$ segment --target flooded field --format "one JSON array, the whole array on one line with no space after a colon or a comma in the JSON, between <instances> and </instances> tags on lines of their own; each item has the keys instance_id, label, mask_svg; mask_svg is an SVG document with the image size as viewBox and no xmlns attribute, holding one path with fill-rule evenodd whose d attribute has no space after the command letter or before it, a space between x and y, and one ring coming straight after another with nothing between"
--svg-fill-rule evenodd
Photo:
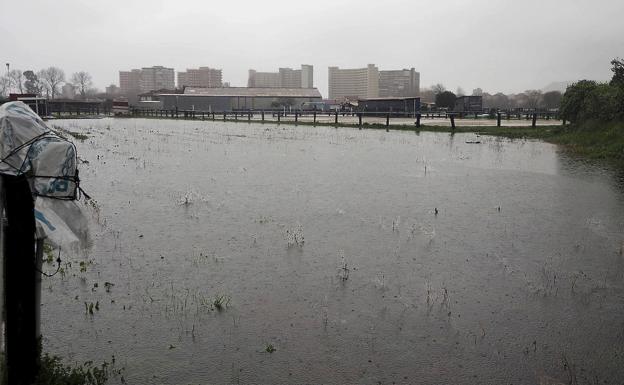
<instances>
[{"instance_id":1,"label":"flooded field","mask_svg":"<svg viewBox=\"0 0 624 385\"><path fill-rule=\"evenodd\" d=\"M63 356L69 362L115 360L128 384L478 384L623 383L624 375L624 185L618 175L559 153L553 144L464 134L459 135L285 125L130 119L52 121L48 123L89 137L77 143L83 188L98 202L98 210L91 210L94 247L84 256L72 256L62 275L43 279L42 330L45 350Z\"/></svg>"}]
</instances>

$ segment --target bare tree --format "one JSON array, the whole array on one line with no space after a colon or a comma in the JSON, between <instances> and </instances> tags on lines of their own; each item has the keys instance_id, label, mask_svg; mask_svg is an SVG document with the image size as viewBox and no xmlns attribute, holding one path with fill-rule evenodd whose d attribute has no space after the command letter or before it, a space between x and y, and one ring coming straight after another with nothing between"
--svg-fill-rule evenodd
<instances>
[{"instance_id":1,"label":"bare tree","mask_svg":"<svg viewBox=\"0 0 624 385\"><path fill-rule=\"evenodd\" d=\"M4 76L3 76L1 77L0 78L0 97L5 97L8 93L10 90L10 81L8 77Z\"/></svg>"},{"instance_id":2,"label":"bare tree","mask_svg":"<svg viewBox=\"0 0 624 385\"><path fill-rule=\"evenodd\" d=\"M542 93L541 90L528 90L523 93L526 95L526 106L529 108L536 109L539 105L541 101L542 97Z\"/></svg>"},{"instance_id":3,"label":"bare tree","mask_svg":"<svg viewBox=\"0 0 624 385\"><path fill-rule=\"evenodd\" d=\"M435 95L439 94L445 91L447 91L446 90L445 86L439 83L434 85L431 88Z\"/></svg>"},{"instance_id":4,"label":"bare tree","mask_svg":"<svg viewBox=\"0 0 624 385\"><path fill-rule=\"evenodd\" d=\"M73 74L71 78L71 82L79 91L82 98L84 99L92 85L92 77L88 72L84 71L80 71Z\"/></svg>"},{"instance_id":5,"label":"bare tree","mask_svg":"<svg viewBox=\"0 0 624 385\"><path fill-rule=\"evenodd\" d=\"M64 72L62 69L55 67L49 67L38 72L38 77L42 82L48 98L54 99L57 94L59 90L58 89L61 83L65 81L65 77Z\"/></svg>"},{"instance_id":6,"label":"bare tree","mask_svg":"<svg viewBox=\"0 0 624 385\"><path fill-rule=\"evenodd\" d=\"M22 71L18 69L13 69L15 70L11 70L8 74L8 78L10 82L10 88L14 89L15 90L21 94L24 93L24 77Z\"/></svg>"}]
</instances>

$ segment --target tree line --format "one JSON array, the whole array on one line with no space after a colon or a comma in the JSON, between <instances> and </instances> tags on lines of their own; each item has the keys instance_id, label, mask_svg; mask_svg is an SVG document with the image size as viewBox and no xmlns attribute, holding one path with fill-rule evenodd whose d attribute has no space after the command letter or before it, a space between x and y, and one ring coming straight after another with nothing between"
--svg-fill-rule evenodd
<instances>
[{"instance_id":1,"label":"tree line","mask_svg":"<svg viewBox=\"0 0 624 385\"><path fill-rule=\"evenodd\" d=\"M617 58L611 61L613 76L609 83L602 83L590 80L581 80L568 87L562 99L560 113L563 118L573 123L584 123L592 121L601 122L624 122L624 60Z\"/></svg>"},{"instance_id":2,"label":"tree line","mask_svg":"<svg viewBox=\"0 0 624 385\"><path fill-rule=\"evenodd\" d=\"M539 109L559 109L562 98L562 93L558 91L543 92L540 90L528 90L521 93L508 95L503 93L490 94L477 87L472 93L472 96L482 96L483 100L483 107L486 109L512 109L516 108ZM421 100L426 103L435 103L436 107L441 108L454 109L456 98L467 95L460 86L455 92L447 90L443 84L437 84L421 91Z\"/></svg>"},{"instance_id":3,"label":"tree line","mask_svg":"<svg viewBox=\"0 0 624 385\"><path fill-rule=\"evenodd\" d=\"M0 77L0 97L6 97L11 93L44 95L48 98L54 99L60 95L62 85L67 84L71 84L75 89L80 97L83 99L98 92L92 88L93 84L91 75L85 71L79 71L72 74L68 81L63 70L57 67L52 66L40 70L36 72L32 70L23 71L19 69L10 70L6 75Z\"/></svg>"}]
</instances>

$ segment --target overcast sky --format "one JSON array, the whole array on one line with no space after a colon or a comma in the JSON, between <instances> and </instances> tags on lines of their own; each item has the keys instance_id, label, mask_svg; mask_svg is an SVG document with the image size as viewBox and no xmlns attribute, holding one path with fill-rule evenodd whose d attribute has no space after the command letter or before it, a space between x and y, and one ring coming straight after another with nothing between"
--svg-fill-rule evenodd
<instances>
[{"instance_id":1,"label":"overcast sky","mask_svg":"<svg viewBox=\"0 0 624 385\"><path fill-rule=\"evenodd\" d=\"M550 82L582 79L608 80L611 76L609 61L615 57L624 57L624 0L523 0L474 0L418 1L388 0L378 1L348 0L286 1L268 0L190 1L178 0L116 1L53 0L21 1L5 0L0 7L0 61L22 70L56 66L63 68L67 76L76 71L83 70L90 72L98 89L118 81L118 70L157 65L172 67L176 70L205 66L223 69L223 80L234 86L246 86L248 69L276 72L278 67L298 68L301 63L314 65L314 82L323 95L327 97L327 67L333 65L346 68L361 67L373 62L381 69L416 68L421 74L421 88L440 82L453 91L458 85L468 92L477 87L492 93L499 91L509 93L545 87Z\"/></svg>"}]
</instances>

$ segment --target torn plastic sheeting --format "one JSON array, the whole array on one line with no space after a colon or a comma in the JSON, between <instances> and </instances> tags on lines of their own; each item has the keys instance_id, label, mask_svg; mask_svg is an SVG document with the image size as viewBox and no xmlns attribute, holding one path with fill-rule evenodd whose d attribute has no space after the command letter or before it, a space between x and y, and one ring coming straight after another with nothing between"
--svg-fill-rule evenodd
<instances>
[{"instance_id":1,"label":"torn plastic sheeting","mask_svg":"<svg viewBox=\"0 0 624 385\"><path fill-rule=\"evenodd\" d=\"M77 157L74 144L62 138L46 126L42 119L25 104L19 101L6 103L0 106L0 174L11 175L24 175L29 179L31 190L35 198L35 217L37 221L37 238L46 237L55 245L72 249L88 246L89 241L87 221L80 208L75 202L69 202L76 199L79 182L77 166Z\"/></svg>"}]
</instances>

